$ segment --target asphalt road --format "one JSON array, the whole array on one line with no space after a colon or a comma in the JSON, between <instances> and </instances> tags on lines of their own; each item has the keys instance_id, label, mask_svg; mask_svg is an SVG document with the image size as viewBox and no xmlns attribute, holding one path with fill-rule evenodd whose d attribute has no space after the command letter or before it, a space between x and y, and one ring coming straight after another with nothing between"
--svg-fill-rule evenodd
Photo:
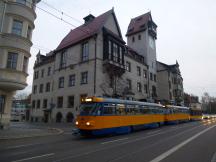
<instances>
[{"instance_id":1,"label":"asphalt road","mask_svg":"<svg viewBox=\"0 0 216 162\"><path fill-rule=\"evenodd\" d=\"M129 162L185 162L216 162L216 120L213 119L209 120L205 120L201 122L192 122L181 124L161 127L156 129L152 129L136 132L129 134L116 136L97 138L89 138L73 137L69 131L65 131L63 134L59 135L43 137L21 139L17 140L8 140L0 141L0 162L29 162L27 161L36 162L62 162Z\"/></svg>"}]
</instances>

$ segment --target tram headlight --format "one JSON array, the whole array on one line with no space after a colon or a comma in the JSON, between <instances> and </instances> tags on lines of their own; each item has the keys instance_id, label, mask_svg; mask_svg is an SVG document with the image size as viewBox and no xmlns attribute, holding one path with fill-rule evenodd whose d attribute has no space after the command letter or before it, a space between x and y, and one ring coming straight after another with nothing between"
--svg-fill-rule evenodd
<instances>
[{"instance_id":1,"label":"tram headlight","mask_svg":"<svg viewBox=\"0 0 216 162\"><path fill-rule=\"evenodd\" d=\"M76 120L75 125L78 125L80 123L77 121Z\"/></svg>"},{"instance_id":2,"label":"tram headlight","mask_svg":"<svg viewBox=\"0 0 216 162\"><path fill-rule=\"evenodd\" d=\"M86 122L86 125L89 126L92 124L90 122Z\"/></svg>"}]
</instances>

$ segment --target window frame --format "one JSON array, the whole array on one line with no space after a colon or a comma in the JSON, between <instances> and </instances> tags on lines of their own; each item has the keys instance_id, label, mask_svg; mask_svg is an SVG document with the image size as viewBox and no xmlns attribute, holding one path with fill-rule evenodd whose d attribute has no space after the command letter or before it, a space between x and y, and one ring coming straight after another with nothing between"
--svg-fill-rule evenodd
<instances>
[{"instance_id":1,"label":"window frame","mask_svg":"<svg viewBox=\"0 0 216 162\"><path fill-rule=\"evenodd\" d=\"M76 75L75 74L71 74L70 76L69 74L68 86L71 87L75 86L76 79Z\"/></svg>"},{"instance_id":2,"label":"window frame","mask_svg":"<svg viewBox=\"0 0 216 162\"><path fill-rule=\"evenodd\" d=\"M75 102L75 96L74 95L71 95L69 96L68 97L67 107L70 108L74 108L74 102L75 104L74 100ZM73 103L72 101L73 104L70 103L70 98L73 98Z\"/></svg>"},{"instance_id":3,"label":"window frame","mask_svg":"<svg viewBox=\"0 0 216 162\"><path fill-rule=\"evenodd\" d=\"M12 27L11 32L13 34L20 36L22 36L23 25L23 21L17 20L18 19L13 19Z\"/></svg>"},{"instance_id":4,"label":"window frame","mask_svg":"<svg viewBox=\"0 0 216 162\"><path fill-rule=\"evenodd\" d=\"M19 54L14 52L8 52L7 61L7 65L6 65L8 69L15 69L16 70L17 69L17 65Z\"/></svg>"},{"instance_id":5,"label":"window frame","mask_svg":"<svg viewBox=\"0 0 216 162\"><path fill-rule=\"evenodd\" d=\"M86 42L82 44L81 57L81 61L84 62L89 60L89 42Z\"/></svg>"},{"instance_id":6,"label":"window frame","mask_svg":"<svg viewBox=\"0 0 216 162\"><path fill-rule=\"evenodd\" d=\"M86 72L81 72L81 84L80 82L81 86L83 84L88 84L88 71L84 71Z\"/></svg>"},{"instance_id":7,"label":"window frame","mask_svg":"<svg viewBox=\"0 0 216 162\"><path fill-rule=\"evenodd\" d=\"M59 88L64 88L64 77L59 77L58 88L61 89Z\"/></svg>"}]
</instances>

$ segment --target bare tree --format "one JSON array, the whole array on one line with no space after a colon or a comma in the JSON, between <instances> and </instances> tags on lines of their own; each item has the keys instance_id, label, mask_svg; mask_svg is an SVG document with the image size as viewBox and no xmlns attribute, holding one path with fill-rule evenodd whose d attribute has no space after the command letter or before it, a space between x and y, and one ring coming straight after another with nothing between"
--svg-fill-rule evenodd
<instances>
[{"instance_id":1,"label":"bare tree","mask_svg":"<svg viewBox=\"0 0 216 162\"><path fill-rule=\"evenodd\" d=\"M18 100L23 100L28 98L29 96L30 95L24 92L20 93L18 93L13 97Z\"/></svg>"},{"instance_id":2,"label":"bare tree","mask_svg":"<svg viewBox=\"0 0 216 162\"><path fill-rule=\"evenodd\" d=\"M107 80L104 80L100 86L100 87L104 94L104 96L116 98L122 97L124 98L128 95L134 95L129 88L127 82L123 77L112 75L108 75L106 79Z\"/></svg>"}]
</instances>

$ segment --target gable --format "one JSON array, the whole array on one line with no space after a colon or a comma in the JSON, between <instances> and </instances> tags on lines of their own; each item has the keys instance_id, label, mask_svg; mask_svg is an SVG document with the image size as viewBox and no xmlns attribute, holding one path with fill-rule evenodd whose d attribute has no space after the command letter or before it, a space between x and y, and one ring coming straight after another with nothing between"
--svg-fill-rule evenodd
<instances>
[{"instance_id":1,"label":"gable","mask_svg":"<svg viewBox=\"0 0 216 162\"><path fill-rule=\"evenodd\" d=\"M111 14L110 14L104 25L104 27L111 31L115 34L121 38L122 38L121 32L116 18L114 12Z\"/></svg>"}]
</instances>

